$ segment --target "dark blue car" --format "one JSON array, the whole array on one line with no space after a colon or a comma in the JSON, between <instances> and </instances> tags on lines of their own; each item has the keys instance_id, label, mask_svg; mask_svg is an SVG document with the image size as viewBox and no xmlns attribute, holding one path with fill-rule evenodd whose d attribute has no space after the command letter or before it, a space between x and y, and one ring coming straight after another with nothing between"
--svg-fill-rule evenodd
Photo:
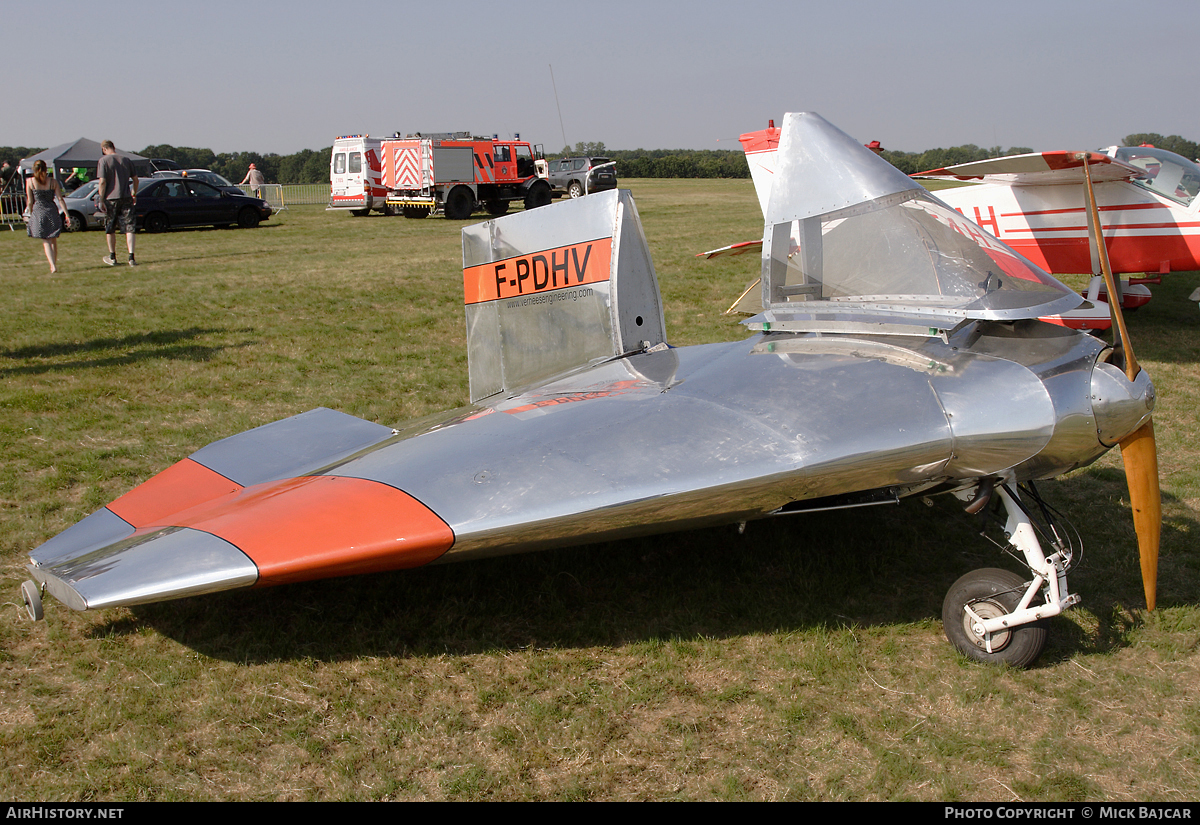
<instances>
[{"instance_id":1,"label":"dark blue car","mask_svg":"<svg viewBox=\"0 0 1200 825\"><path fill-rule=\"evenodd\" d=\"M241 227L254 227L271 216L273 210L265 200L245 195L223 191L196 179L180 177L155 177L140 181L136 206L137 225L149 232L160 232L175 227L211 225L221 227L236 224Z\"/></svg>"}]
</instances>

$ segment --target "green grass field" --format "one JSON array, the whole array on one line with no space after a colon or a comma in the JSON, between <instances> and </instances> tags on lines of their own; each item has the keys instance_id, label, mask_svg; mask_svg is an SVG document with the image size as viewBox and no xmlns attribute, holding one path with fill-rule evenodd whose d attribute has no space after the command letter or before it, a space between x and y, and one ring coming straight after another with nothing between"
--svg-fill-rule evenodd
<instances>
[{"instance_id":1,"label":"green grass field","mask_svg":"<svg viewBox=\"0 0 1200 825\"><path fill-rule=\"evenodd\" d=\"M946 499L792 518L604 545L80 614L48 599L46 623L28 622L18 592L28 551L165 467L216 439L322 405L388 425L467 403L459 222L349 216L301 206L254 230L197 230L138 236L139 268L105 267L102 233L71 234L60 241L60 274L49 276L40 243L0 229L0 407L0 549L4 565L0 659L0 794L14 800L626 800L1194 800L1200 797L1200 579L1197 396L1200 392L1200 310L1184 299L1200 281L1196 273L1171 274L1130 322L1139 358L1154 376L1165 513L1158 611L1145 613L1120 458L1116 454L1041 489L1082 533L1085 554L1070 583L1084 603L1051 623L1050 647L1031 671L981 667L958 657L942 636L940 606L949 584L972 568L1015 564L978 535L979 525ZM742 338L745 330L722 312L757 273L755 256L702 261L694 253L761 236L761 217L750 181L630 181L654 256L673 345Z\"/></svg>"}]
</instances>

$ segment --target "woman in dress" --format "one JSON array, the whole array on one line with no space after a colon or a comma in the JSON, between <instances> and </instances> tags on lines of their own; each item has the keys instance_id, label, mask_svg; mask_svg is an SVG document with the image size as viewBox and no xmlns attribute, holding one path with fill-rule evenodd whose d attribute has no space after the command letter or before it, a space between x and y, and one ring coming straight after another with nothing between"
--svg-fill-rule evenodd
<instances>
[{"instance_id":1,"label":"woman in dress","mask_svg":"<svg viewBox=\"0 0 1200 825\"><path fill-rule=\"evenodd\" d=\"M27 206L30 216L28 227L29 236L43 240L44 249L52 274L57 272L57 240L65 225L67 211L61 187L57 180L48 174L46 164L42 159L34 163L34 174L26 183Z\"/></svg>"}]
</instances>

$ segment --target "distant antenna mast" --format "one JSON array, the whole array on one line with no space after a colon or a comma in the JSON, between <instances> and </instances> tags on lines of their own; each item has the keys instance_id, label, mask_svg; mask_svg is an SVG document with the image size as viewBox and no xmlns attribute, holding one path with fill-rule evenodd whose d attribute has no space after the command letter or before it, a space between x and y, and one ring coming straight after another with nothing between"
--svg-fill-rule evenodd
<instances>
[{"instance_id":1,"label":"distant antenna mast","mask_svg":"<svg viewBox=\"0 0 1200 825\"><path fill-rule=\"evenodd\" d=\"M569 144L567 141L565 134L565 128L563 125L562 115L557 93L556 84L554 78L552 64L549 64L556 104L560 121L560 130L561 128L564 144L564 149L569 149Z\"/></svg>"}]
</instances>

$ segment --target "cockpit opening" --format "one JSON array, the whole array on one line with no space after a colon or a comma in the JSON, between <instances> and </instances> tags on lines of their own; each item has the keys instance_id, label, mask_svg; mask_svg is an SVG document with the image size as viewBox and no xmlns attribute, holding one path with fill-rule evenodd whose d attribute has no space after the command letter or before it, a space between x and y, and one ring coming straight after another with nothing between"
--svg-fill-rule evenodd
<instances>
[{"instance_id":1,"label":"cockpit opening","mask_svg":"<svg viewBox=\"0 0 1200 825\"><path fill-rule=\"evenodd\" d=\"M1177 154L1164 150L1151 147L1118 147L1108 153L1116 158L1144 170L1142 175L1132 179L1132 183L1185 206L1190 206L1200 191L1200 166Z\"/></svg>"}]
</instances>

